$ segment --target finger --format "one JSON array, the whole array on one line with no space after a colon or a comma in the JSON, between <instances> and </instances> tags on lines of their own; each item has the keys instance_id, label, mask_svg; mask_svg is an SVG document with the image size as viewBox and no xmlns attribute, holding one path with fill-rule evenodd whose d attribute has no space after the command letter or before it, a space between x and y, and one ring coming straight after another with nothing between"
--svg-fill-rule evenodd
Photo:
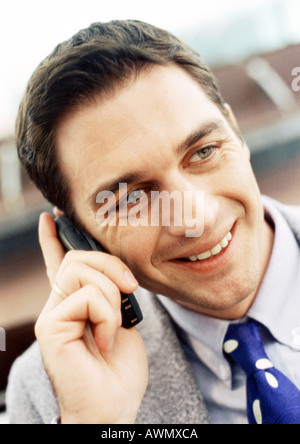
<instances>
[{"instance_id":1,"label":"finger","mask_svg":"<svg viewBox=\"0 0 300 444\"><path fill-rule=\"evenodd\" d=\"M111 306L98 288L93 285L87 285L71 295L70 297L64 300L52 310L41 315L36 325L36 334L39 341L47 340L48 344L50 338L55 336L61 345L69 344L82 338L85 332L86 322L89 321L97 327L97 337L95 338L99 351L108 351L112 347L117 328L119 327L119 323Z\"/></svg>"},{"instance_id":2,"label":"finger","mask_svg":"<svg viewBox=\"0 0 300 444\"><path fill-rule=\"evenodd\" d=\"M121 298L119 289L107 276L82 262L71 262L64 268L63 272L58 273L55 284L53 287L53 294L51 294L47 309L50 309L59 303L64 299L84 286L91 284L99 288L99 289L110 304L115 312L120 311L121 303Z\"/></svg>"},{"instance_id":3,"label":"finger","mask_svg":"<svg viewBox=\"0 0 300 444\"><path fill-rule=\"evenodd\" d=\"M39 226L39 240L43 255L47 271L51 286L52 286L61 264L65 256L65 251L63 247L57 237L56 225L54 220L50 215L46 213L42 213L40 217Z\"/></svg>"},{"instance_id":4,"label":"finger","mask_svg":"<svg viewBox=\"0 0 300 444\"><path fill-rule=\"evenodd\" d=\"M106 276L124 293L130 293L136 290L139 284L127 266L117 257L106 253L93 251L78 251L72 250L67 253L65 257L57 278L59 278L71 262L82 262Z\"/></svg>"}]
</instances>

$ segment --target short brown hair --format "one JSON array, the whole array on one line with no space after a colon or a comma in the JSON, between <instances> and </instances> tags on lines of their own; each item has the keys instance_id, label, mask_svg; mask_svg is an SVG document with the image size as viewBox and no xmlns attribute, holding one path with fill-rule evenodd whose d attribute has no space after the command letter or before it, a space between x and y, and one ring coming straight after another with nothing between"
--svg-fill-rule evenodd
<instances>
[{"instance_id":1,"label":"short brown hair","mask_svg":"<svg viewBox=\"0 0 300 444\"><path fill-rule=\"evenodd\" d=\"M102 94L111 94L116 86L125 84L130 79L149 66L175 63L191 75L201 86L206 94L220 109L226 117L224 103L212 73L198 54L187 45L168 32L142 22L129 20L93 24L86 29L80 31L70 39L58 45L54 50L36 69L29 82L19 109L16 126L16 139L19 157L26 168L32 180L41 191L46 199L63 211L74 222L81 226L74 213L67 182L58 164L55 146L55 139L57 127L67 115L79 107L90 102Z\"/></svg>"}]
</instances>

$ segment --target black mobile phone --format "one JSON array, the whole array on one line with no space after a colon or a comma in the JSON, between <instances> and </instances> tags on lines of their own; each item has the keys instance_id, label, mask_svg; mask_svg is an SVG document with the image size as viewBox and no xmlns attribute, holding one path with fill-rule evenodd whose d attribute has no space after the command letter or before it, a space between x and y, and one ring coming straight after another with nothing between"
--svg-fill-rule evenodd
<instances>
[{"instance_id":1,"label":"black mobile phone","mask_svg":"<svg viewBox=\"0 0 300 444\"><path fill-rule=\"evenodd\" d=\"M73 250L98 251L104 251L100 244L90 236L80 230L65 216L60 216L55 219L58 236L66 251ZM121 292L121 302L122 324L123 327L128 329L136 325L142 321L143 317L141 310L133 293L127 294Z\"/></svg>"}]
</instances>

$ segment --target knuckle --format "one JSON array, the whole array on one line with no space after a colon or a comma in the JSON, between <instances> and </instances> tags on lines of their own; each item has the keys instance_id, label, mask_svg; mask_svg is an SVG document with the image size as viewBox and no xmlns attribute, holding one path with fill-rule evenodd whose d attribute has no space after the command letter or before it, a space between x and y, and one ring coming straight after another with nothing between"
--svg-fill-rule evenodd
<instances>
[{"instance_id":1,"label":"knuckle","mask_svg":"<svg viewBox=\"0 0 300 444\"><path fill-rule=\"evenodd\" d=\"M42 330L40 319L38 319L34 327L34 331L36 338L39 338Z\"/></svg>"},{"instance_id":2,"label":"knuckle","mask_svg":"<svg viewBox=\"0 0 300 444\"><path fill-rule=\"evenodd\" d=\"M75 250L71 250L67 252L64 258L63 264L64 263L66 265L76 260L78 256L78 251Z\"/></svg>"},{"instance_id":3,"label":"knuckle","mask_svg":"<svg viewBox=\"0 0 300 444\"><path fill-rule=\"evenodd\" d=\"M69 274L75 276L76 276L79 271L80 265L80 263L74 260L72 261L70 261L65 264L64 272L65 274Z\"/></svg>"},{"instance_id":4,"label":"knuckle","mask_svg":"<svg viewBox=\"0 0 300 444\"><path fill-rule=\"evenodd\" d=\"M37 339L39 340L48 334L46 332L47 330L47 324L44 316L40 316L37 321L34 327L34 332Z\"/></svg>"},{"instance_id":5,"label":"knuckle","mask_svg":"<svg viewBox=\"0 0 300 444\"><path fill-rule=\"evenodd\" d=\"M99 288L94 284L92 283L85 285L85 289L89 297L99 297L99 295L103 295L102 294Z\"/></svg>"}]
</instances>

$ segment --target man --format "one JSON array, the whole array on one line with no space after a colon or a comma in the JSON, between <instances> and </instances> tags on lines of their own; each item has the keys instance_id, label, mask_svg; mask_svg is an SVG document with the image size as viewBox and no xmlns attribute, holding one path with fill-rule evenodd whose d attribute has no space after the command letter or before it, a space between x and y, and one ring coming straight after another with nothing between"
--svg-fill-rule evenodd
<instances>
[{"instance_id":1,"label":"man","mask_svg":"<svg viewBox=\"0 0 300 444\"><path fill-rule=\"evenodd\" d=\"M55 223L50 215L42 214L40 222L40 241L53 291L36 325L37 343L17 361L11 373L7 401L11 422L48 423L55 419L64 423L247 423L246 404L246 377L242 369L224 354L223 345L229 325L253 319L260 323L265 348L274 365L300 387L299 320L300 257L299 244L300 234L299 209L285 208L268 199L262 200L249 160L249 151L241 136L229 105L224 104L211 73L196 53L168 33L141 22L127 21L93 25L61 45L40 65L30 81L19 111L17 133L19 155L36 184L50 201L82 229L99 241L108 253L74 251L66 254L56 235ZM177 192L185 200L187 191L195 193L200 190L204 193L204 215L202 236L187 237L188 222L150 225L141 223L134 226L122 222L145 195L151 211L151 191ZM139 327L127 330L121 327L120 292L136 292L144 314L144 320ZM117 224L97 224L97 214L103 203L96 198L103 191L113 192L117 205ZM127 185L127 196L120 195L120 183ZM260 410L255 403L255 418L260 422Z\"/></svg>"}]
</instances>

